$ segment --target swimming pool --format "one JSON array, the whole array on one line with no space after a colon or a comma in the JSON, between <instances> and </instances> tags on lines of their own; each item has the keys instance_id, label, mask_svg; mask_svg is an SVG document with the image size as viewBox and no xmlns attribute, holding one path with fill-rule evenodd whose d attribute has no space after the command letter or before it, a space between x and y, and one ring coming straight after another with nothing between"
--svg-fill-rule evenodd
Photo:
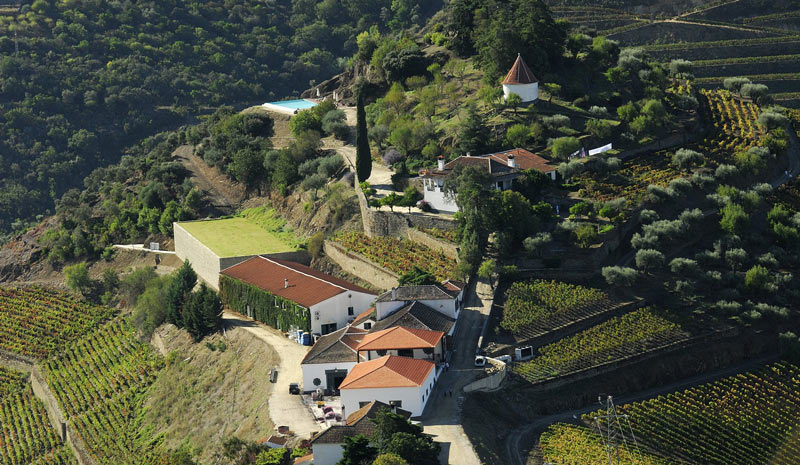
<instances>
[{"instance_id":1,"label":"swimming pool","mask_svg":"<svg viewBox=\"0 0 800 465\"><path fill-rule=\"evenodd\" d=\"M304 99L298 99L294 100L279 101L264 103L262 106L267 109L280 112L293 114L298 111L314 107L318 104L312 100Z\"/></svg>"}]
</instances>

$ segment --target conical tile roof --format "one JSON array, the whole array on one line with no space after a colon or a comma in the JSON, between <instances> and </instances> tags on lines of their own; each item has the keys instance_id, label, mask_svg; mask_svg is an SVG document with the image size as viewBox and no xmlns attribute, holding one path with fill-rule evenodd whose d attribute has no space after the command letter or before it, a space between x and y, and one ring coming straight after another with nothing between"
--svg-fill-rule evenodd
<instances>
[{"instance_id":1,"label":"conical tile roof","mask_svg":"<svg viewBox=\"0 0 800 465\"><path fill-rule=\"evenodd\" d=\"M503 85L529 84L538 82L538 79L533 74L523 60L519 53L518 57L502 83Z\"/></svg>"}]
</instances>

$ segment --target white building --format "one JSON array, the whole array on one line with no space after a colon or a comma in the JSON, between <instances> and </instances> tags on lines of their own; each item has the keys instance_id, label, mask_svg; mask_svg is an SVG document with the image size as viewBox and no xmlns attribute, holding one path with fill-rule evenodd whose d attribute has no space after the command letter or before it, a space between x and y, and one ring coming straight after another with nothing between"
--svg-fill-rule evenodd
<instances>
[{"instance_id":1,"label":"white building","mask_svg":"<svg viewBox=\"0 0 800 465\"><path fill-rule=\"evenodd\" d=\"M397 414L408 418L412 415L403 409L393 408L387 404L377 401L373 401L350 414L343 425L335 425L320 433L310 440L313 453L313 465L335 465L342 458L344 441L346 437L352 437L360 434L369 438L375 433L376 427L372 420L381 409L390 409Z\"/></svg>"},{"instance_id":2,"label":"white building","mask_svg":"<svg viewBox=\"0 0 800 465\"><path fill-rule=\"evenodd\" d=\"M457 320L459 313L463 306L463 284L452 281L447 281L442 284L403 286L397 287L379 296L375 302L376 317L379 322L403 307L415 301L425 305L453 320Z\"/></svg>"},{"instance_id":3,"label":"white building","mask_svg":"<svg viewBox=\"0 0 800 465\"><path fill-rule=\"evenodd\" d=\"M357 316L372 305L375 295L365 289L348 282L294 262L257 256L221 271L220 276L223 300L227 298L222 281L227 277L246 283L280 299L274 299L277 305L285 307L288 301L297 308L286 308L286 311L301 311L310 313L310 333L323 335L333 332L345 326ZM259 313L259 308L252 308L257 304L242 304L242 296L231 296L227 300L243 307L234 309L256 319ZM290 328L279 328L285 330Z\"/></svg>"},{"instance_id":4,"label":"white building","mask_svg":"<svg viewBox=\"0 0 800 465\"><path fill-rule=\"evenodd\" d=\"M412 329L400 326L396 326L391 328L370 333L364 336L356 348L357 354L362 358L365 354L368 361L388 355L399 356L441 362L444 358L444 332L419 329Z\"/></svg>"},{"instance_id":5,"label":"white building","mask_svg":"<svg viewBox=\"0 0 800 465\"><path fill-rule=\"evenodd\" d=\"M507 99L511 93L519 96L523 103L531 102L538 99L538 80L533 74L527 66L519 53L518 57L502 83L504 98Z\"/></svg>"},{"instance_id":6,"label":"white building","mask_svg":"<svg viewBox=\"0 0 800 465\"><path fill-rule=\"evenodd\" d=\"M434 210L451 214L459 210L454 196L447 195L444 189L445 178L456 166L473 166L485 171L494 178L492 187L498 190L507 190L512 188L514 180L521 175L523 170L536 170L546 174L555 182L557 166L551 165L549 161L524 149L518 148L510 150L477 156L465 155L446 163L444 157L440 156L436 170L422 170L419 175L423 182L423 198Z\"/></svg>"},{"instance_id":7,"label":"white building","mask_svg":"<svg viewBox=\"0 0 800 465\"><path fill-rule=\"evenodd\" d=\"M338 394L338 388L349 372L359 361L367 361L366 355L358 356L356 349L358 345L367 334L367 331L353 326L349 326L321 337L306 355L301 363L301 367L303 375L303 391L308 392L321 389L334 395Z\"/></svg>"},{"instance_id":8,"label":"white building","mask_svg":"<svg viewBox=\"0 0 800 465\"><path fill-rule=\"evenodd\" d=\"M436 365L430 361L389 355L377 359L360 363L353 367L348 375L339 387L341 395L340 399L345 412L351 412L363 407L375 400L409 411L413 417L421 415L432 393L438 375Z\"/></svg>"},{"instance_id":9,"label":"white building","mask_svg":"<svg viewBox=\"0 0 800 465\"><path fill-rule=\"evenodd\" d=\"M374 308L367 310L352 323L353 327L369 330L375 332L390 328L399 326L414 329L421 329L431 331L440 331L449 336L453 336L456 320L445 315L420 302L413 301L386 315L382 320L378 321L376 312Z\"/></svg>"}]
</instances>

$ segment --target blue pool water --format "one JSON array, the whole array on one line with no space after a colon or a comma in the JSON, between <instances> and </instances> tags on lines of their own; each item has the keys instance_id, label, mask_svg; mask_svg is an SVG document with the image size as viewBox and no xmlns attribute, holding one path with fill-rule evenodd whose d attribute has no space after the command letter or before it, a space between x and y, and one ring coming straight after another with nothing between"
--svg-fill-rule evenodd
<instances>
[{"instance_id":1,"label":"blue pool water","mask_svg":"<svg viewBox=\"0 0 800 465\"><path fill-rule=\"evenodd\" d=\"M311 108L317 105L315 102L303 99L298 99L296 100L279 101L273 102L269 102L269 104L278 106L283 107L294 110L301 110Z\"/></svg>"}]
</instances>

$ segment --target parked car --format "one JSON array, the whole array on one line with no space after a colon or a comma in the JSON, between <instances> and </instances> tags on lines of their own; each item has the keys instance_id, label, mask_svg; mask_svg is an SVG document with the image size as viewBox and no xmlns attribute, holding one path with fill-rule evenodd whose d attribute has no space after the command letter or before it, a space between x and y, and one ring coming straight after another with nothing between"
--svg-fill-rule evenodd
<instances>
[{"instance_id":1,"label":"parked car","mask_svg":"<svg viewBox=\"0 0 800 465\"><path fill-rule=\"evenodd\" d=\"M484 367L486 364L486 357L481 355L477 355L479 356L476 356L474 362L474 366L479 367Z\"/></svg>"},{"instance_id":2,"label":"parked car","mask_svg":"<svg viewBox=\"0 0 800 465\"><path fill-rule=\"evenodd\" d=\"M300 394L299 383L290 383L289 386L289 393L293 395L298 395Z\"/></svg>"}]
</instances>

